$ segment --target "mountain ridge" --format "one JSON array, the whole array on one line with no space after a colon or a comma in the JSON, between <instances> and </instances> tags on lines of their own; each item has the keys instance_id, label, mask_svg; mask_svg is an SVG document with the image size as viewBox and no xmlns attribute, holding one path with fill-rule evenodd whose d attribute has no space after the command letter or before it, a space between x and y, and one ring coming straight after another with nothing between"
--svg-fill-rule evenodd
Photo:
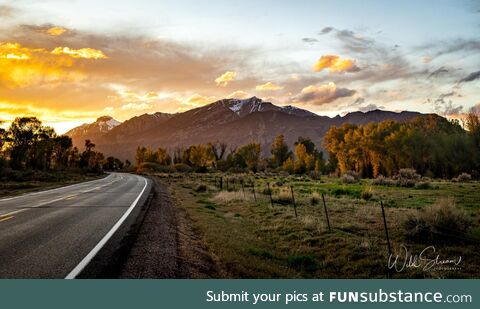
<instances>
[{"instance_id":1,"label":"mountain ridge","mask_svg":"<svg viewBox=\"0 0 480 309\"><path fill-rule=\"evenodd\" d=\"M427 114L405 111L400 113L395 112L376 110L368 112L356 112L334 117L322 116L313 113L307 110L291 106L278 106L255 97L243 100L235 99L223 99L204 106L180 113L174 114L162 113L146 114L134 117L124 122L103 130L97 129L103 125L95 123L81 126L73 129L65 134L71 137L76 147L83 147L85 139L90 139L96 144L99 151L124 159L133 160L137 146L144 146L154 148L163 147L172 151L177 148L186 147L194 144L218 141L226 142L233 148L249 142L255 141L261 143L264 155L268 155L269 146L277 134L284 134L286 142L292 147L296 139L300 136L311 138L321 149L323 137L331 126L340 126L345 123L362 124L387 120L407 121ZM105 122L108 117L101 117L96 121Z\"/></svg>"}]
</instances>

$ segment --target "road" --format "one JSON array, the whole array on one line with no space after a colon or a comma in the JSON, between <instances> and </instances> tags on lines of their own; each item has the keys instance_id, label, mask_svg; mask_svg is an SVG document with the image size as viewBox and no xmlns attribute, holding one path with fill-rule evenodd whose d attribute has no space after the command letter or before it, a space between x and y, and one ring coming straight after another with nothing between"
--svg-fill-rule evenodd
<instances>
[{"instance_id":1,"label":"road","mask_svg":"<svg viewBox=\"0 0 480 309\"><path fill-rule=\"evenodd\" d=\"M74 278L104 244L148 192L148 180L137 175L113 173L105 178L57 189L29 194L0 200L0 278Z\"/></svg>"}]
</instances>

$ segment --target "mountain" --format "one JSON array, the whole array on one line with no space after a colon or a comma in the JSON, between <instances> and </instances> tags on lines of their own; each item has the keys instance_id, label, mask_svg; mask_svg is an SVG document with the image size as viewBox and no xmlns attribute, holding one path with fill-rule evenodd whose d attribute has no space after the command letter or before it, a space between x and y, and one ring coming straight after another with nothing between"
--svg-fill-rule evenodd
<instances>
[{"instance_id":1,"label":"mountain","mask_svg":"<svg viewBox=\"0 0 480 309\"><path fill-rule=\"evenodd\" d=\"M75 146L83 148L84 139L91 139L97 146L96 150L124 159L133 160L137 146L144 146L154 148L163 147L172 151L176 148L215 141L225 142L233 148L255 140L262 145L264 155L268 155L270 145L277 134L284 134L286 141L291 147L299 136L309 137L321 148L323 137L331 126L340 126L345 123L362 124L387 120L406 121L424 115L416 112L403 112L399 113L377 110L365 113L357 112L332 118L318 115L306 110L291 106L278 106L254 97L246 100L230 99L224 99L202 107L176 114L157 113L152 115L147 114L133 118L106 130L101 123L112 117L102 117L93 124L81 126L66 133L72 137ZM105 129L94 129L100 127Z\"/></svg>"},{"instance_id":2,"label":"mountain","mask_svg":"<svg viewBox=\"0 0 480 309\"><path fill-rule=\"evenodd\" d=\"M94 140L110 131L122 123L118 121L109 116L102 116L93 123L89 124L84 124L69 131L65 134L72 138L74 145L78 145L79 143L83 146L85 140L88 139Z\"/></svg>"}]
</instances>

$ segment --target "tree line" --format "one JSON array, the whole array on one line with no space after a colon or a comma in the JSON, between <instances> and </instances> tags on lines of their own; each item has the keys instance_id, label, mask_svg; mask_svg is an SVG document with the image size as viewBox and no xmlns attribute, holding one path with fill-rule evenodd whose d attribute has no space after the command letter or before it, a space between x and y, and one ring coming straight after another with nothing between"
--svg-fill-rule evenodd
<instances>
[{"instance_id":1,"label":"tree line","mask_svg":"<svg viewBox=\"0 0 480 309\"><path fill-rule=\"evenodd\" d=\"M419 117L412 121L406 122L385 121L378 123L370 123L366 125L358 125L346 124L341 127L331 127L326 136L324 142L331 160L335 160L339 171L343 174L349 171L356 171L361 177L393 176L402 168L412 168L422 175L434 178L451 178L463 173L477 174L480 167L480 121L477 115L469 114L464 124L466 130L461 126L459 121L450 121L444 118L434 115Z\"/></svg>"},{"instance_id":2,"label":"tree line","mask_svg":"<svg viewBox=\"0 0 480 309\"><path fill-rule=\"evenodd\" d=\"M154 150L144 147L138 147L136 153L136 164L141 168L169 167L166 171L172 170L205 172L211 170L236 172L281 171L293 174L316 176L333 173L342 175L352 171L364 178L375 178L379 176L395 176L401 169L412 168L422 175L434 178L451 178L463 173L476 174L480 169L480 122L478 116L470 114L465 121L464 127L457 121L451 121L435 115L423 116L407 122L387 121L362 125L346 124L340 127L331 127L324 138L324 147L328 154L328 159L309 138L299 137L291 151L283 135L278 135L270 146L270 157L261 157L262 152L261 144L254 142L238 147L229 147L226 143L214 142L175 149L171 155L164 147Z\"/></svg>"},{"instance_id":3,"label":"tree line","mask_svg":"<svg viewBox=\"0 0 480 309\"><path fill-rule=\"evenodd\" d=\"M22 117L14 120L8 129L0 128L0 169L9 169L22 171L26 170L51 171L73 170L89 172L100 172L104 170L118 170L125 167L125 163L118 159L113 157L105 157L103 153L95 151L95 144L88 140L85 141L85 145L83 151L74 146L70 137L61 135L57 135L54 129L43 125L41 121L35 117Z\"/></svg>"},{"instance_id":4,"label":"tree line","mask_svg":"<svg viewBox=\"0 0 480 309\"><path fill-rule=\"evenodd\" d=\"M256 172L268 170L283 171L293 174L300 174L313 173L317 174L326 173L330 167L325 160L322 152L318 151L315 145L310 138L299 137L295 143L293 151L288 146L283 135L278 135L270 147L270 152L271 156L267 158L262 157L262 149L259 143L254 142L238 147L228 147L227 143L217 142L212 142L205 144L199 144L184 148L178 148L174 150L173 155L170 155L166 149L160 148L155 150L144 147L138 147L136 151L136 164L141 170L145 167L155 169L155 166L160 167L171 167L177 170L191 170L199 172L205 172L209 170L216 170L226 172L248 172L246 171Z\"/></svg>"}]
</instances>

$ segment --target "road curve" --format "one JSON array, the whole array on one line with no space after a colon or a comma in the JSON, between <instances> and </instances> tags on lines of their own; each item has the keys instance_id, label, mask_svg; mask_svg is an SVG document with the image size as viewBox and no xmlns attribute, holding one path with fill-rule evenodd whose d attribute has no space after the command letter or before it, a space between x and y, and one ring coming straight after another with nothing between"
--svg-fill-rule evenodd
<instances>
[{"instance_id":1,"label":"road curve","mask_svg":"<svg viewBox=\"0 0 480 309\"><path fill-rule=\"evenodd\" d=\"M77 184L62 188L34 193L11 198L0 199L0 278L57 278L74 277L104 243L143 197L148 194L148 180L137 175L113 173L105 178L98 180Z\"/></svg>"}]
</instances>

